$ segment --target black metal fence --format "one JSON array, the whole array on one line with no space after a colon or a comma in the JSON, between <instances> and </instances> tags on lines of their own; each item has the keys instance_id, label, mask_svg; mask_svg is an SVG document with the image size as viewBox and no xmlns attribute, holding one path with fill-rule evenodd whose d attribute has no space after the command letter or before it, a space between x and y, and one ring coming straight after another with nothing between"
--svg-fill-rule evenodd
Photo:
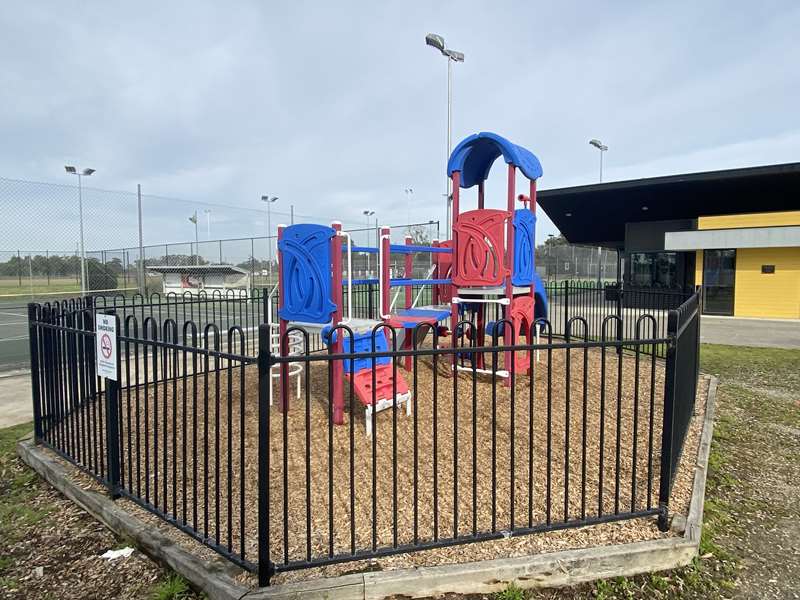
<instances>
[{"instance_id":1,"label":"black metal fence","mask_svg":"<svg viewBox=\"0 0 800 600\"><path fill-rule=\"evenodd\" d=\"M218 325L223 332L231 325L239 325L246 333L248 353L257 353L257 325L267 321L267 313L271 315L269 322L278 323L276 288L255 288L251 290L234 290L192 293L186 291L183 295L153 293L147 296L139 294L94 296L97 309L114 309L123 322L128 315L136 315L140 323L148 316L160 323L170 318L179 323L194 321L200 329L210 322ZM604 320L611 315L620 317L622 324L618 339L635 337L637 321L645 313L655 318L655 329L648 334L654 337L666 332L668 311L677 308L692 295L683 291L629 288L620 291L616 286L586 282L563 281L546 283L545 288L549 302L549 320L555 336L565 335L567 322L574 316L579 316L586 320L589 338L595 340L601 339ZM362 319L378 319L380 302L378 284L359 284L352 287L352 317ZM411 291L415 305L428 305L432 303L432 286L412 286ZM488 305L487 320L501 320L503 316L501 305ZM311 335L310 344L313 352L325 350L319 335ZM343 312L347 315L349 298L345 287ZM392 296L392 305L402 306L404 299ZM663 345L656 349L660 356L664 357L666 351Z\"/></svg>"},{"instance_id":2,"label":"black metal fence","mask_svg":"<svg viewBox=\"0 0 800 600\"><path fill-rule=\"evenodd\" d=\"M353 337L347 326L340 326L325 339L292 327L284 343L263 321L273 307L265 291L257 296L81 300L29 306L29 334L36 438L107 486L114 497L126 496L243 568L257 573L263 586L278 572L654 515L665 528L671 486L691 416L697 384L699 319L697 295L669 313L667 332L660 328L658 314L638 314L628 330L623 314L595 314L609 304L595 289L583 301L568 287L569 299L552 296L553 315L569 307L559 333L550 321L538 321L532 329L508 345L495 338L478 348L472 321L457 323L455 342L426 324L406 333L375 323L370 353L333 352L330 335ZM95 370L95 313L113 314L118 323L118 380L99 379ZM371 289L353 296L354 313L375 314ZM374 351L378 335L389 340L388 350ZM280 344L295 348L291 356L278 356ZM401 345L404 333L411 336L411 347ZM652 349L667 348L664 360ZM341 398L342 414L337 416L336 398Z\"/></svg>"},{"instance_id":3,"label":"black metal fence","mask_svg":"<svg viewBox=\"0 0 800 600\"><path fill-rule=\"evenodd\" d=\"M668 498L674 479L695 406L699 373L700 315L700 295L698 292L675 310L669 312L668 336L675 341L668 346L665 364L665 407L664 414L661 465L662 474L660 495L664 499ZM659 525L662 529L667 527L667 515L665 507L660 517Z\"/></svg>"}]
</instances>

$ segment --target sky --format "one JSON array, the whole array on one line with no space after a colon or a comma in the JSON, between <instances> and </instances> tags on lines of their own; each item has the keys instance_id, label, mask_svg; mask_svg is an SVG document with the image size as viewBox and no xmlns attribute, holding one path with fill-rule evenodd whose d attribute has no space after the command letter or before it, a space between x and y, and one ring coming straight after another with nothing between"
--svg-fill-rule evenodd
<instances>
[{"instance_id":1,"label":"sky","mask_svg":"<svg viewBox=\"0 0 800 600\"><path fill-rule=\"evenodd\" d=\"M98 170L84 186L123 193L86 192L88 248L136 245L136 184L150 197L145 207L145 244L187 241L196 233L187 218L196 209L202 217L199 238L262 236L267 226L261 194L277 195L273 228L293 204L296 213L321 222L337 219L352 227L364 222L363 209L375 210L382 224L445 220L447 62L423 41L427 32L436 32L467 58L453 68L453 144L477 131L494 131L535 152L545 169L539 189L594 183L599 178L599 155L587 140L597 137L610 147L604 158L604 181L800 161L800 3L662 2L241 2L3 2L0 6L0 203L0 251L20 246L74 248L78 233L73 179L62 170L65 163ZM505 206L505 170L495 165L487 186L487 207ZM539 239L556 230L544 214L536 225ZM8 180L54 183L45 188ZM469 190L465 206L474 206L474 191Z\"/></svg>"}]
</instances>

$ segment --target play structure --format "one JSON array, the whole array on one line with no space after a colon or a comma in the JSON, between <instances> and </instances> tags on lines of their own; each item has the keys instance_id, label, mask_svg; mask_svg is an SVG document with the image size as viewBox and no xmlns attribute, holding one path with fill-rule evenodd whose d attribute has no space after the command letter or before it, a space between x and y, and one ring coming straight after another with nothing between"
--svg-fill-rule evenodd
<instances>
[{"instance_id":1,"label":"play structure","mask_svg":"<svg viewBox=\"0 0 800 600\"><path fill-rule=\"evenodd\" d=\"M463 140L453 151L446 166L452 182L452 239L426 246L414 245L407 236L404 244L392 244L390 228L381 227L378 247L355 246L339 222L331 225L305 224L278 227L278 258L279 262L277 346L281 357L298 352L298 331L318 331L334 354L366 355L334 361L331 396L333 423L344 423L344 384L351 381L354 393L365 409L367 434L371 434L373 414L400 404L410 413L410 391L400 369L389 356L375 357L371 353L387 353L395 348L410 350L430 331L449 337L454 347L462 336L469 337L473 346L484 347L487 339L502 339L503 346L511 346L530 336L537 318L547 318L547 296L535 269L536 181L543 173L537 156L494 133L478 133ZM526 374L531 357L505 349L502 369L486 370L481 352L462 353L475 364L463 365L459 354L453 354L452 369L492 373L508 380L512 367L517 374ZM504 209L484 208L484 184L493 163L501 156L507 165L507 197ZM379 285L379 319L357 319L352 316L353 285ZM379 271L376 279L354 279L351 273L353 252L377 254ZM277 366L280 385L279 408L289 409L288 381L296 373L287 362ZM426 278L413 278L413 255L430 253L433 265ZM477 208L461 213L461 191L477 186ZM412 286L431 286L431 305L417 306L421 292L413 299ZM405 255L403 277L392 277L389 261L394 254ZM529 181L529 193L516 195L515 184L518 169ZM475 331L461 331L457 325L468 313ZM402 307L396 307L399 295L390 301L392 288L404 288ZM489 322L487 308L494 306L501 318ZM410 371L411 356L405 356L404 367ZM345 279L343 261L347 263Z\"/></svg>"}]
</instances>

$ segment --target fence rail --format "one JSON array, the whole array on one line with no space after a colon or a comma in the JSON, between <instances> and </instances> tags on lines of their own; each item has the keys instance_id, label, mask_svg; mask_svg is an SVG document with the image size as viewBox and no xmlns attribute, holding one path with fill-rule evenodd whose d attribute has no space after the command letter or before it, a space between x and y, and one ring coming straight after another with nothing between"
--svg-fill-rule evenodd
<instances>
[{"instance_id":1,"label":"fence rail","mask_svg":"<svg viewBox=\"0 0 800 600\"><path fill-rule=\"evenodd\" d=\"M479 348L469 314L453 327L455 339L425 325L406 333L376 322L371 334L371 352L334 351L333 335L352 340L354 332L342 325L322 337L295 326L281 338L263 319L273 309L267 291L245 297L127 298L85 298L27 308L36 439L102 482L114 497L125 496L258 577L263 586L278 572L654 515L663 529L667 525L670 490L691 418L697 386L699 319L697 295L666 311L666 327L658 311L638 309L629 318L604 308L619 301L603 289L565 287L565 299L553 294L552 308L564 324L541 320L506 345L495 337ZM118 322L118 381L99 378L95 370L95 313L113 314ZM353 297L359 312L375 314L371 289ZM332 399L341 389L346 410L337 417ZM400 349L402 335L412 335L413 346ZM378 336L386 336L389 348L377 351Z\"/></svg>"}]
</instances>

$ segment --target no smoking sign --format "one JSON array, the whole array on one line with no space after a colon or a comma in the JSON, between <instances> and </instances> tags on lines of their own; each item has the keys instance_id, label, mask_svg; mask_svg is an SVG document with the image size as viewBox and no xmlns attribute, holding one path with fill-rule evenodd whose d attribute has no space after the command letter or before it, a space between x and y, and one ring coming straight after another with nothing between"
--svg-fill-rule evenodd
<instances>
[{"instance_id":1,"label":"no smoking sign","mask_svg":"<svg viewBox=\"0 0 800 600\"><path fill-rule=\"evenodd\" d=\"M118 380L117 365L117 325L115 315L96 314L95 330L96 332L96 371L98 376L114 380Z\"/></svg>"}]
</instances>

